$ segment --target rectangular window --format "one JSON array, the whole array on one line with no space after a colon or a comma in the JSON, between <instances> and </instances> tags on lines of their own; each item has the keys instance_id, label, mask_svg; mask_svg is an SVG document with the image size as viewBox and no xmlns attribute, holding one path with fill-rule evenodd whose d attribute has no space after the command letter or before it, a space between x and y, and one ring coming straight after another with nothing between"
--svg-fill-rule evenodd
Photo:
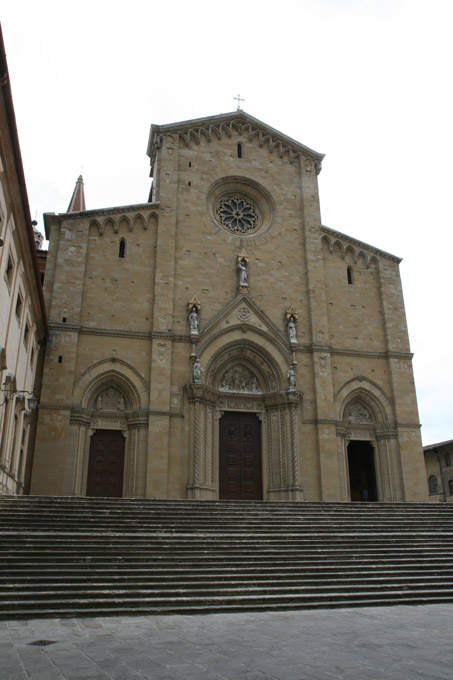
<instances>
[{"instance_id":1,"label":"rectangular window","mask_svg":"<svg viewBox=\"0 0 453 680\"><path fill-rule=\"evenodd\" d=\"M8 256L7 264L5 272L5 281L7 285L9 290L11 289L14 271L14 264L10 253Z\"/></svg>"},{"instance_id":2,"label":"rectangular window","mask_svg":"<svg viewBox=\"0 0 453 680\"><path fill-rule=\"evenodd\" d=\"M20 293L18 293L16 304L15 312L18 322L20 322L23 304L23 301Z\"/></svg>"},{"instance_id":3,"label":"rectangular window","mask_svg":"<svg viewBox=\"0 0 453 680\"><path fill-rule=\"evenodd\" d=\"M28 322L25 325L23 340L24 344L26 348L28 347L30 332L30 328Z\"/></svg>"}]
</instances>

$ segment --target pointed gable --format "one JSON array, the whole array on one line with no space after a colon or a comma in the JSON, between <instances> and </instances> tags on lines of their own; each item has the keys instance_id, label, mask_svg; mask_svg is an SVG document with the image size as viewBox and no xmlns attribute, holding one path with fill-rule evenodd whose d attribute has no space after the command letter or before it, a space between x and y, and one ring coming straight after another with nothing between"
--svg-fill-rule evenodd
<instances>
[{"instance_id":1,"label":"pointed gable","mask_svg":"<svg viewBox=\"0 0 453 680\"><path fill-rule=\"evenodd\" d=\"M241 110L238 110L230 113L164 125L152 125L151 127L147 152L153 165L156 152L161 146L165 137L170 136L174 139L179 138L188 146L199 144L202 138L207 140L220 139L224 136L231 137L233 130L251 141L257 139L260 147L267 147L269 151L278 153L281 158L288 156L289 161L293 162L301 158L310 159L315 165L318 172L321 168L321 164L324 154L315 151L248 114Z\"/></svg>"}]
</instances>

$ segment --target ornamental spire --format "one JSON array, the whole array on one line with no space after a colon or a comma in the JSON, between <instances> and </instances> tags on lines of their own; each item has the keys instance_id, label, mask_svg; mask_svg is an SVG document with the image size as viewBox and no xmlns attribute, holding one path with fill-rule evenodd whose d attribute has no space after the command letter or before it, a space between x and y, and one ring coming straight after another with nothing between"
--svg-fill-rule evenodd
<instances>
[{"instance_id":1,"label":"ornamental spire","mask_svg":"<svg viewBox=\"0 0 453 680\"><path fill-rule=\"evenodd\" d=\"M68 207L67 212L71 212L86 211L86 205L84 191L84 185L82 175L79 175L74 190L73 194Z\"/></svg>"}]
</instances>

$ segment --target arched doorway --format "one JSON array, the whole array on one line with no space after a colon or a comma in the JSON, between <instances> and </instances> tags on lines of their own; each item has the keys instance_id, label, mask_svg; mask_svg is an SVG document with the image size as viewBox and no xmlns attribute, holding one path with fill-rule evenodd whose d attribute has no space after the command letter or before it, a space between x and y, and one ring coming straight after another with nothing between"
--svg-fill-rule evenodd
<instances>
[{"instance_id":1,"label":"arched doorway","mask_svg":"<svg viewBox=\"0 0 453 680\"><path fill-rule=\"evenodd\" d=\"M193 382L189 385L188 394L190 410L190 449L188 497L198 499L207 498L285 500L303 500L303 492L300 484L298 418L301 395L297 390L286 389L284 370L273 355L254 341L240 338L219 348L206 363L204 375L206 382Z\"/></svg>"},{"instance_id":2,"label":"arched doorway","mask_svg":"<svg viewBox=\"0 0 453 680\"><path fill-rule=\"evenodd\" d=\"M261 436L261 423L254 414L245 412L225 412L219 422L219 500L262 500L263 496L262 485Z\"/></svg>"},{"instance_id":3,"label":"arched doorway","mask_svg":"<svg viewBox=\"0 0 453 680\"><path fill-rule=\"evenodd\" d=\"M146 388L140 382L138 374L124 360L102 360L88 369L78 379L74 394L74 406L71 415L68 443L68 460L65 493L78 495L101 496L145 496L146 492L146 462L148 431L148 418L140 412L141 405L146 402Z\"/></svg>"},{"instance_id":4,"label":"arched doorway","mask_svg":"<svg viewBox=\"0 0 453 680\"><path fill-rule=\"evenodd\" d=\"M356 441L350 441L347 447L350 494L351 501L370 501L374 502L378 500L377 493L374 448L369 441L354 440Z\"/></svg>"}]
</instances>

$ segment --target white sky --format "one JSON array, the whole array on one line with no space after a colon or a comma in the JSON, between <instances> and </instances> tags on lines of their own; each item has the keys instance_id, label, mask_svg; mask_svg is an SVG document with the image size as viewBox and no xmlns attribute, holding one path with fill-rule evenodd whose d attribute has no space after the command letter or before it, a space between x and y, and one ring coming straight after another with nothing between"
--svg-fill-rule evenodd
<instances>
[{"instance_id":1,"label":"white sky","mask_svg":"<svg viewBox=\"0 0 453 680\"><path fill-rule=\"evenodd\" d=\"M245 0L214 1L150 0L78 0L70 3L63 0L3 0L1 17L32 216L42 225L42 212L65 212L82 166L88 209L147 202L149 187L149 164L146 151L150 123L162 124L235 110L237 92L245 98L243 110L325 155L320 181L322 223L404 258L401 267L424 445L453 438L453 362L450 350L453 328L451 308L452 188L453 124L452 87L453 46L452 33L453 3L448 0Z\"/></svg>"}]
</instances>

